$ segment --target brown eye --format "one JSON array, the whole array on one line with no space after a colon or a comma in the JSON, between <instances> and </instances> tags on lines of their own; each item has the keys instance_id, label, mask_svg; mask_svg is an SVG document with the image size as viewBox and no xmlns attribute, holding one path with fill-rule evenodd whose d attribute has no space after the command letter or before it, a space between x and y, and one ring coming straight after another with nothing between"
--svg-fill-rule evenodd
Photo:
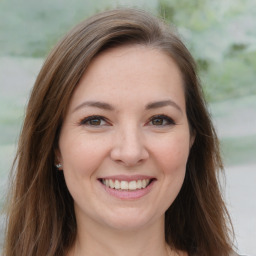
<instances>
[{"instance_id":1,"label":"brown eye","mask_svg":"<svg viewBox=\"0 0 256 256\"><path fill-rule=\"evenodd\" d=\"M107 125L107 123L104 117L100 116L90 116L84 119L80 122L80 125L93 126L103 126Z\"/></svg>"},{"instance_id":2,"label":"brown eye","mask_svg":"<svg viewBox=\"0 0 256 256\"><path fill-rule=\"evenodd\" d=\"M156 118L152 120L152 124L155 125L163 125L163 119L159 118Z\"/></svg>"},{"instance_id":3,"label":"brown eye","mask_svg":"<svg viewBox=\"0 0 256 256\"><path fill-rule=\"evenodd\" d=\"M150 120L150 125L157 126L161 126L174 125L175 123L172 118L169 117L165 115L156 115L158 116L153 116Z\"/></svg>"},{"instance_id":4,"label":"brown eye","mask_svg":"<svg viewBox=\"0 0 256 256\"><path fill-rule=\"evenodd\" d=\"M90 120L86 123L93 126L101 125L102 120L100 119L94 119Z\"/></svg>"}]
</instances>

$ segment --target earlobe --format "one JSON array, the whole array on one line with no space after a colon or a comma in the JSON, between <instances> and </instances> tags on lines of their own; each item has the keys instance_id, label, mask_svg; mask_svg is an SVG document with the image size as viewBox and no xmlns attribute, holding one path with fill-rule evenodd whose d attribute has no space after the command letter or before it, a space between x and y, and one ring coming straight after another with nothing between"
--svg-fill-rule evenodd
<instances>
[{"instance_id":1,"label":"earlobe","mask_svg":"<svg viewBox=\"0 0 256 256\"><path fill-rule=\"evenodd\" d=\"M61 163L59 163L55 165L57 169L61 170L60 169L61 167L62 169L62 167Z\"/></svg>"},{"instance_id":2,"label":"earlobe","mask_svg":"<svg viewBox=\"0 0 256 256\"><path fill-rule=\"evenodd\" d=\"M54 151L55 157L55 167L59 170L63 170L63 167L61 162L62 162L61 154L60 153L59 149L55 149L55 153Z\"/></svg>"},{"instance_id":3,"label":"earlobe","mask_svg":"<svg viewBox=\"0 0 256 256\"><path fill-rule=\"evenodd\" d=\"M59 163L55 165L58 170L62 170L62 165L63 164Z\"/></svg>"}]
</instances>

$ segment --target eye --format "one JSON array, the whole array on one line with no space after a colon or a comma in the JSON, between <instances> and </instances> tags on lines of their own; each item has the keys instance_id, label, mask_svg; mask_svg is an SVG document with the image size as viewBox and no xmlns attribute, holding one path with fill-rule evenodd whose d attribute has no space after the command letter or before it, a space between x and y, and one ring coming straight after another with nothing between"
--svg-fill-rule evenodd
<instances>
[{"instance_id":1,"label":"eye","mask_svg":"<svg viewBox=\"0 0 256 256\"><path fill-rule=\"evenodd\" d=\"M102 116L97 116L93 115L95 116L90 116L85 118L80 121L80 125L93 126L104 126L108 125L108 124L106 120L107 119Z\"/></svg>"},{"instance_id":2,"label":"eye","mask_svg":"<svg viewBox=\"0 0 256 256\"><path fill-rule=\"evenodd\" d=\"M158 115L151 117L151 118L149 122L150 125L157 126L161 126L174 125L175 123L172 118L169 117L165 115Z\"/></svg>"}]
</instances>

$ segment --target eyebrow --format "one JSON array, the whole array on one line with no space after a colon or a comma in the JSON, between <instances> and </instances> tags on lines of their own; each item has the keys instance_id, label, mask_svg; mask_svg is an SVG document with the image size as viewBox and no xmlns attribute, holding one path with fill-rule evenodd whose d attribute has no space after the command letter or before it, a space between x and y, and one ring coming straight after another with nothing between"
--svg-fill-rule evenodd
<instances>
[{"instance_id":1,"label":"eyebrow","mask_svg":"<svg viewBox=\"0 0 256 256\"><path fill-rule=\"evenodd\" d=\"M84 107L95 107L101 109L113 111L114 109L114 107L109 104L104 102L94 101L88 101L84 102L76 107L73 111L74 112Z\"/></svg>"},{"instance_id":2,"label":"eyebrow","mask_svg":"<svg viewBox=\"0 0 256 256\"><path fill-rule=\"evenodd\" d=\"M148 110L151 109L162 108L160 107L170 106L174 107L182 113L182 109L181 108L178 104L171 100L166 100L162 101L159 101L150 103L146 105L146 109Z\"/></svg>"},{"instance_id":3,"label":"eyebrow","mask_svg":"<svg viewBox=\"0 0 256 256\"><path fill-rule=\"evenodd\" d=\"M87 107L95 107L101 109L112 111L114 110L114 107L111 105L107 103L98 101L86 101L77 106L73 111L74 112L82 108ZM149 103L147 104L145 108L146 110L155 109L167 106L171 106L174 107L182 113L182 109L181 108L178 104L171 100L162 100L164 101L160 101Z\"/></svg>"}]
</instances>

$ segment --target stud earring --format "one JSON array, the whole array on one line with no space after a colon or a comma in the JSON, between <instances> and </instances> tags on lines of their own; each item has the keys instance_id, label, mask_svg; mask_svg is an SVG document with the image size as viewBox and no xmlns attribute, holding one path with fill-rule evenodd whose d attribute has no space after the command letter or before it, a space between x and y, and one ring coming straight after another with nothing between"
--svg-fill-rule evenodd
<instances>
[{"instance_id":1,"label":"stud earring","mask_svg":"<svg viewBox=\"0 0 256 256\"><path fill-rule=\"evenodd\" d=\"M55 165L57 169L60 169L62 167L61 163L59 163Z\"/></svg>"}]
</instances>

